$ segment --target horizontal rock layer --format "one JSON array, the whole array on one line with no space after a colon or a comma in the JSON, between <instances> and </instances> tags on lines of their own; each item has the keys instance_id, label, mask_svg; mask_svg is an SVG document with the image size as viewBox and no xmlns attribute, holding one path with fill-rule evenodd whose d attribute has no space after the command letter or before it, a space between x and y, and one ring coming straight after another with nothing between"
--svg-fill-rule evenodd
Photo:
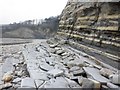
<instances>
[{"instance_id":1,"label":"horizontal rock layer","mask_svg":"<svg viewBox=\"0 0 120 90\"><path fill-rule=\"evenodd\" d=\"M119 11L120 5L119 7L120 2L79 2L81 1L77 2L78 1L74 2L72 0L69 0L62 13L59 19L60 19L59 24L59 30L58 34L63 35L67 37L67 39L72 38L83 41L89 43L102 46L102 45L105 46L120 47L120 27L119 23L120 9Z\"/></svg>"}]
</instances>

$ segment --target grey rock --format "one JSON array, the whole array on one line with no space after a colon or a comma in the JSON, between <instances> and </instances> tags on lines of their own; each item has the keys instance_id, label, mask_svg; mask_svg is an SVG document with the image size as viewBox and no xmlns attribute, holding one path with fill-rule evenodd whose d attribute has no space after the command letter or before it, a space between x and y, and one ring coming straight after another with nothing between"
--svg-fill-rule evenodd
<instances>
[{"instance_id":1,"label":"grey rock","mask_svg":"<svg viewBox=\"0 0 120 90\"><path fill-rule=\"evenodd\" d=\"M74 76L78 76L85 75L85 71L82 69L78 70L72 72Z\"/></svg>"},{"instance_id":2,"label":"grey rock","mask_svg":"<svg viewBox=\"0 0 120 90\"><path fill-rule=\"evenodd\" d=\"M94 83L94 88L98 90L102 89L101 88L101 83L93 79L89 78L88 79Z\"/></svg>"},{"instance_id":3,"label":"grey rock","mask_svg":"<svg viewBox=\"0 0 120 90\"><path fill-rule=\"evenodd\" d=\"M4 83L1 79L0 81L0 85Z\"/></svg>"},{"instance_id":4,"label":"grey rock","mask_svg":"<svg viewBox=\"0 0 120 90\"><path fill-rule=\"evenodd\" d=\"M45 58L47 63L49 63L50 67L51 66L55 65L55 61L53 60L56 58L52 57L47 57Z\"/></svg>"},{"instance_id":5,"label":"grey rock","mask_svg":"<svg viewBox=\"0 0 120 90\"><path fill-rule=\"evenodd\" d=\"M53 78L48 81L44 86L43 88L69 88L69 85L67 81L62 77L58 77L55 79Z\"/></svg>"},{"instance_id":6,"label":"grey rock","mask_svg":"<svg viewBox=\"0 0 120 90\"><path fill-rule=\"evenodd\" d=\"M58 69L55 69L48 71L47 74L52 76L55 77L63 75L63 70Z\"/></svg>"},{"instance_id":7,"label":"grey rock","mask_svg":"<svg viewBox=\"0 0 120 90\"><path fill-rule=\"evenodd\" d=\"M60 47L56 47L54 48L56 51L61 50L63 49Z\"/></svg>"},{"instance_id":8,"label":"grey rock","mask_svg":"<svg viewBox=\"0 0 120 90\"><path fill-rule=\"evenodd\" d=\"M112 74L114 75L110 75L109 78L111 82L115 84L119 84L120 86L120 74Z\"/></svg>"},{"instance_id":9,"label":"grey rock","mask_svg":"<svg viewBox=\"0 0 120 90\"><path fill-rule=\"evenodd\" d=\"M58 46L58 44L53 44L48 46L50 46L50 48L54 48Z\"/></svg>"},{"instance_id":10,"label":"grey rock","mask_svg":"<svg viewBox=\"0 0 120 90\"><path fill-rule=\"evenodd\" d=\"M5 73L9 71L14 71L13 63L11 58L7 58L4 63L2 67L2 72Z\"/></svg>"},{"instance_id":11,"label":"grey rock","mask_svg":"<svg viewBox=\"0 0 120 90\"><path fill-rule=\"evenodd\" d=\"M111 90L120 90L120 86L119 88L118 86L111 83L107 83L107 85L110 89Z\"/></svg>"},{"instance_id":12,"label":"grey rock","mask_svg":"<svg viewBox=\"0 0 120 90\"><path fill-rule=\"evenodd\" d=\"M100 74L106 77L108 77L113 74L112 70L106 68L102 68L100 71Z\"/></svg>"},{"instance_id":13,"label":"grey rock","mask_svg":"<svg viewBox=\"0 0 120 90\"><path fill-rule=\"evenodd\" d=\"M12 85L11 83L5 83L7 84L0 85L0 90L5 89L7 89L13 86Z\"/></svg>"},{"instance_id":14,"label":"grey rock","mask_svg":"<svg viewBox=\"0 0 120 90\"><path fill-rule=\"evenodd\" d=\"M55 53L56 51L56 50L51 48L50 51L51 53Z\"/></svg>"},{"instance_id":15,"label":"grey rock","mask_svg":"<svg viewBox=\"0 0 120 90\"><path fill-rule=\"evenodd\" d=\"M54 69L54 67L49 65L50 64L45 63L41 63L40 66L41 69L47 71Z\"/></svg>"},{"instance_id":16,"label":"grey rock","mask_svg":"<svg viewBox=\"0 0 120 90\"><path fill-rule=\"evenodd\" d=\"M76 66L70 68L70 72L78 70L80 70L80 67Z\"/></svg>"},{"instance_id":17,"label":"grey rock","mask_svg":"<svg viewBox=\"0 0 120 90\"><path fill-rule=\"evenodd\" d=\"M68 83L71 89L72 88L81 88L81 86L74 81L67 78L65 78Z\"/></svg>"},{"instance_id":18,"label":"grey rock","mask_svg":"<svg viewBox=\"0 0 120 90\"><path fill-rule=\"evenodd\" d=\"M36 86L38 88L45 82L42 80L35 80Z\"/></svg>"},{"instance_id":19,"label":"grey rock","mask_svg":"<svg viewBox=\"0 0 120 90\"><path fill-rule=\"evenodd\" d=\"M23 79L19 78L17 78L13 80L12 83L17 83L21 81Z\"/></svg>"},{"instance_id":20,"label":"grey rock","mask_svg":"<svg viewBox=\"0 0 120 90\"><path fill-rule=\"evenodd\" d=\"M23 71L21 70L17 72L17 76L21 77L23 75Z\"/></svg>"},{"instance_id":21,"label":"grey rock","mask_svg":"<svg viewBox=\"0 0 120 90\"><path fill-rule=\"evenodd\" d=\"M71 60L73 61L70 61L66 64L70 67L77 66L83 67L84 66L84 62L81 60Z\"/></svg>"},{"instance_id":22,"label":"grey rock","mask_svg":"<svg viewBox=\"0 0 120 90\"><path fill-rule=\"evenodd\" d=\"M88 75L93 76L91 77L98 81L102 83L106 83L110 81L111 80L109 80L101 75L99 72L99 70L95 68L85 67L83 67L83 68Z\"/></svg>"},{"instance_id":23,"label":"grey rock","mask_svg":"<svg viewBox=\"0 0 120 90\"><path fill-rule=\"evenodd\" d=\"M65 52L63 51L65 50L59 50L55 52L57 53L56 54L60 55Z\"/></svg>"},{"instance_id":24,"label":"grey rock","mask_svg":"<svg viewBox=\"0 0 120 90\"><path fill-rule=\"evenodd\" d=\"M48 78L47 74L41 71L37 70L30 70L29 73L31 78L35 79L35 80L39 79L44 80L48 80Z\"/></svg>"},{"instance_id":25,"label":"grey rock","mask_svg":"<svg viewBox=\"0 0 120 90\"><path fill-rule=\"evenodd\" d=\"M65 52L60 55L64 56L67 56L68 54L69 53Z\"/></svg>"},{"instance_id":26,"label":"grey rock","mask_svg":"<svg viewBox=\"0 0 120 90\"><path fill-rule=\"evenodd\" d=\"M27 88L25 87L30 88L37 88L35 86L34 79L27 77L23 79L22 79L21 83L21 87L23 88Z\"/></svg>"},{"instance_id":27,"label":"grey rock","mask_svg":"<svg viewBox=\"0 0 120 90\"><path fill-rule=\"evenodd\" d=\"M90 80L86 78L83 78L82 84L82 88L90 88L88 89L94 88L94 83Z\"/></svg>"}]
</instances>

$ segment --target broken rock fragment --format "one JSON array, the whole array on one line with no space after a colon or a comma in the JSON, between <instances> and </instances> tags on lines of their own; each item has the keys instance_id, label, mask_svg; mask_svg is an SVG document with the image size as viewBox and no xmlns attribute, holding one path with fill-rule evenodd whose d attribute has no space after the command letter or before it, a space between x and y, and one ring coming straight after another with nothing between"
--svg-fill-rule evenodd
<instances>
[{"instance_id":1,"label":"broken rock fragment","mask_svg":"<svg viewBox=\"0 0 120 90\"><path fill-rule=\"evenodd\" d=\"M43 80L38 80L40 79L36 80L35 81L35 82L38 89L44 82Z\"/></svg>"},{"instance_id":2,"label":"broken rock fragment","mask_svg":"<svg viewBox=\"0 0 120 90\"><path fill-rule=\"evenodd\" d=\"M56 79L53 78L48 81L44 86L43 88L70 88L68 82L62 77L56 77Z\"/></svg>"},{"instance_id":3,"label":"broken rock fragment","mask_svg":"<svg viewBox=\"0 0 120 90\"><path fill-rule=\"evenodd\" d=\"M89 67L83 67L83 68L87 74L89 77L89 75L93 78L101 83L105 84L106 83L110 81L110 80L104 77L100 74L98 69Z\"/></svg>"},{"instance_id":4,"label":"broken rock fragment","mask_svg":"<svg viewBox=\"0 0 120 90\"><path fill-rule=\"evenodd\" d=\"M64 50L60 50L56 51L56 54L60 55L64 53Z\"/></svg>"},{"instance_id":5,"label":"broken rock fragment","mask_svg":"<svg viewBox=\"0 0 120 90\"><path fill-rule=\"evenodd\" d=\"M54 48L58 46L58 44L53 44L48 46L50 46L50 48Z\"/></svg>"},{"instance_id":6,"label":"broken rock fragment","mask_svg":"<svg viewBox=\"0 0 120 90\"><path fill-rule=\"evenodd\" d=\"M21 81L23 79L19 78L17 78L13 80L12 83L17 83Z\"/></svg>"},{"instance_id":7,"label":"broken rock fragment","mask_svg":"<svg viewBox=\"0 0 120 90\"><path fill-rule=\"evenodd\" d=\"M109 78L111 82L115 84L119 84L120 86L120 74L112 74L114 75L110 75Z\"/></svg>"},{"instance_id":8,"label":"broken rock fragment","mask_svg":"<svg viewBox=\"0 0 120 90\"><path fill-rule=\"evenodd\" d=\"M100 74L106 77L108 77L114 73L110 70L111 69L103 68L100 70Z\"/></svg>"},{"instance_id":9,"label":"broken rock fragment","mask_svg":"<svg viewBox=\"0 0 120 90\"><path fill-rule=\"evenodd\" d=\"M0 90L5 89L7 89L13 86L12 85L11 83L6 83L2 85L0 85Z\"/></svg>"},{"instance_id":10,"label":"broken rock fragment","mask_svg":"<svg viewBox=\"0 0 120 90\"><path fill-rule=\"evenodd\" d=\"M120 90L120 86L119 88L118 86L111 83L107 83L107 85L110 89L111 90Z\"/></svg>"},{"instance_id":11,"label":"broken rock fragment","mask_svg":"<svg viewBox=\"0 0 120 90\"><path fill-rule=\"evenodd\" d=\"M78 81L81 86L83 87L81 88L88 88L93 89L91 88L99 90L101 86L100 82L97 81L93 79L87 78L85 78L81 76L79 78L78 76Z\"/></svg>"},{"instance_id":12,"label":"broken rock fragment","mask_svg":"<svg viewBox=\"0 0 120 90\"><path fill-rule=\"evenodd\" d=\"M77 83L74 81L67 78L65 78L71 88L81 88L81 86Z\"/></svg>"}]
</instances>

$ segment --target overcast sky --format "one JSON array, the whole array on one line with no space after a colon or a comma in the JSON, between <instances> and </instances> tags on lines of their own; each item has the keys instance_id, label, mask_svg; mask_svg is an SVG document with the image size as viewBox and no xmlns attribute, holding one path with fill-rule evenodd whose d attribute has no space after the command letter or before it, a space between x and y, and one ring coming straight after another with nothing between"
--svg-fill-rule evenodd
<instances>
[{"instance_id":1,"label":"overcast sky","mask_svg":"<svg viewBox=\"0 0 120 90\"><path fill-rule=\"evenodd\" d=\"M47 18L51 16L56 16L60 14L61 14L62 11L66 4L68 0L0 0L0 24L6 24L16 22L22 21L30 19L30 20L35 19L42 19Z\"/></svg>"}]
</instances>

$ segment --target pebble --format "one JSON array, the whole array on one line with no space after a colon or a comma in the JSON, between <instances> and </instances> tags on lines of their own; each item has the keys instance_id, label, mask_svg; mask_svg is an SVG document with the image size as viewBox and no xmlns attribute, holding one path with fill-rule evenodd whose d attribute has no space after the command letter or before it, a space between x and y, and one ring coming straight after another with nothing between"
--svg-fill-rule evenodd
<instances>
[{"instance_id":1,"label":"pebble","mask_svg":"<svg viewBox=\"0 0 120 90\"><path fill-rule=\"evenodd\" d=\"M40 79L36 80L35 81L37 89L38 88L45 82L42 80L38 80Z\"/></svg>"}]
</instances>

